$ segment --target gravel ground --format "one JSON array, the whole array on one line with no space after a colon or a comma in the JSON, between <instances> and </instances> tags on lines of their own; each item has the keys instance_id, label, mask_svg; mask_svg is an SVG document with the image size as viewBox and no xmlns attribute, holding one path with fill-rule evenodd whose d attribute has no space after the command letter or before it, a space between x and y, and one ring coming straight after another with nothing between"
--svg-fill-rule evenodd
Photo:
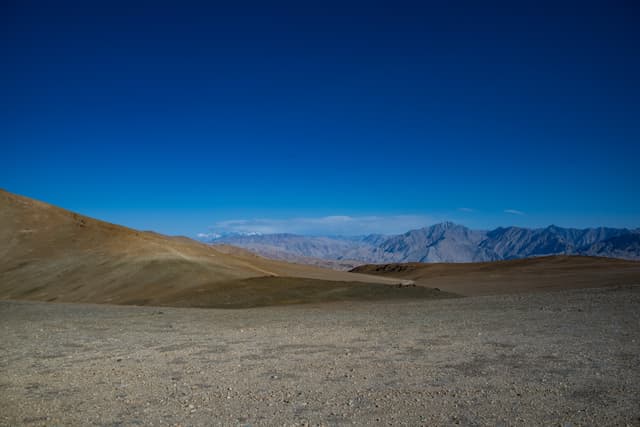
<instances>
[{"instance_id":1,"label":"gravel ground","mask_svg":"<svg viewBox=\"0 0 640 427\"><path fill-rule=\"evenodd\" d=\"M185 309L15 302L0 302L0 425L345 425L640 425L640 286L507 296L476 297L450 300L343 303L236 310Z\"/></svg>"}]
</instances>

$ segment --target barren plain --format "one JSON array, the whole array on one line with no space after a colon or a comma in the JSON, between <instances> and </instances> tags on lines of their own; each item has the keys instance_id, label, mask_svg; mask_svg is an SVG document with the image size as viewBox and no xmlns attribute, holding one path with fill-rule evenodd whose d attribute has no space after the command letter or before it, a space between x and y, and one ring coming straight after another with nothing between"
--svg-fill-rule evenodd
<instances>
[{"instance_id":1,"label":"barren plain","mask_svg":"<svg viewBox=\"0 0 640 427\"><path fill-rule=\"evenodd\" d=\"M434 300L313 304L233 310L142 307L9 301L0 303L0 425L322 425L640 425L640 285L553 292Z\"/></svg>"}]
</instances>

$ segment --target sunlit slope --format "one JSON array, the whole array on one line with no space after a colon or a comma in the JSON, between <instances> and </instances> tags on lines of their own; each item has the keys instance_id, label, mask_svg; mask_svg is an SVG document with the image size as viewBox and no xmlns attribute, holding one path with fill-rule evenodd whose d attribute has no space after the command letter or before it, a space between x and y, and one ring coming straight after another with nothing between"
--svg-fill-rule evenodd
<instances>
[{"instance_id":1,"label":"sunlit slope","mask_svg":"<svg viewBox=\"0 0 640 427\"><path fill-rule=\"evenodd\" d=\"M90 218L44 203L0 190L0 299L27 299L53 301L134 304L171 304L179 294L181 301L194 300L190 290L206 293L211 304L215 306L216 289L226 289L236 281L251 279L278 277L315 279L332 282L338 281L373 284L397 283L398 280L349 273L264 259L244 251L227 248L215 248L186 238L166 236L150 232L142 232Z\"/></svg>"}]
</instances>

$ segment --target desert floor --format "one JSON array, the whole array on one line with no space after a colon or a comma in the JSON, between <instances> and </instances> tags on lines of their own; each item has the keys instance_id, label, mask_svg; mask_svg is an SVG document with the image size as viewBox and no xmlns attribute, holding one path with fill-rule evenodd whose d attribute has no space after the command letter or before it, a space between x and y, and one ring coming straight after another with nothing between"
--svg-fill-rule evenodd
<instances>
[{"instance_id":1,"label":"desert floor","mask_svg":"<svg viewBox=\"0 0 640 427\"><path fill-rule=\"evenodd\" d=\"M0 301L0 425L18 425L370 425L640 425L640 285L609 288L436 300L337 303L233 310L166 308Z\"/></svg>"}]
</instances>

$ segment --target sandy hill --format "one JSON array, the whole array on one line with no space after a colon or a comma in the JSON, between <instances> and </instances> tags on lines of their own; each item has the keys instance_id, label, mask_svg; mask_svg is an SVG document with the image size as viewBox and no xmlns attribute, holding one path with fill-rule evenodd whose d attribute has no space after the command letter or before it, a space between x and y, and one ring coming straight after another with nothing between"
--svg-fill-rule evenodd
<instances>
[{"instance_id":1,"label":"sandy hill","mask_svg":"<svg viewBox=\"0 0 640 427\"><path fill-rule=\"evenodd\" d=\"M48 204L0 190L0 299L26 299L50 301L216 307L242 307L274 304L352 299L403 298L440 296L437 292L420 288L399 288L386 285L398 283L398 280L350 273L265 259L238 248L214 247L181 237L170 237L151 232L142 232L90 218Z\"/></svg>"},{"instance_id":2,"label":"sandy hill","mask_svg":"<svg viewBox=\"0 0 640 427\"><path fill-rule=\"evenodd\" d=\"M640 262L608 258L583 256L546 256L519 260L470 263L397 263L378 265L365 265L354 268L353 272L413 280L418 285L436 288L465 296L502 294L538 291L640 284Z\"/></svg>"}]
</instances>

